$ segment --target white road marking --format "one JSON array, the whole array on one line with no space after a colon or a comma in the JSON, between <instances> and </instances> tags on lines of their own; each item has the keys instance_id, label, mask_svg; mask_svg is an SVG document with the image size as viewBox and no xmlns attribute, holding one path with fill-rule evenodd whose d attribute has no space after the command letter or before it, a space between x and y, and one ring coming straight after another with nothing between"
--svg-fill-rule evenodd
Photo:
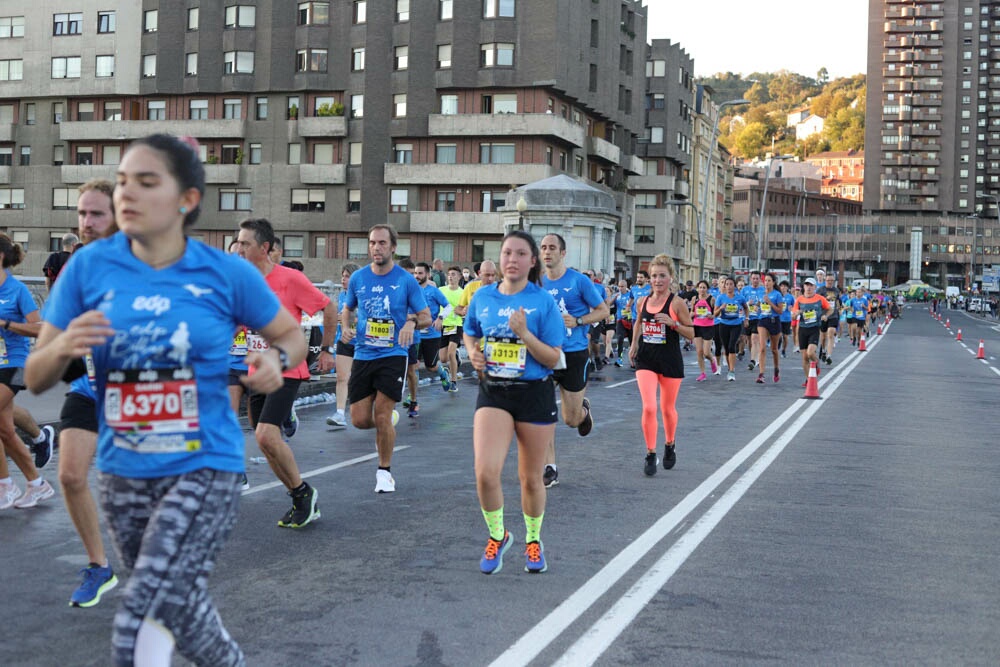
<instances>
[{"instance_id":1,"label":"white road marking","mask_svg":"<svg viewBox=\"0 0 1000 667\"><path fill-rule=\"evenodd\" d=\"M377 452L366 455L327 466L301 473L301 478L306 479L326 473L335 470L344 468L361 463L372 460L377 458ZM252 487L248 490L241 492L244 496L275 488L284 487L283 483L279 481L274 481ZM394 448L395 453L409 448L411 445L399 445Z\"/></svg>"},{"instance_id":2,"label":"white road marking","mask_svg":"<svg viewBox=\"0 0 1000 667\"><path fill-rule=\"evenodd\" d=\"M609 385L605 387L609 389L614 388L635 382L637 381L636 378L633 378L628 380Z\"/></svg>"}]
</instances>

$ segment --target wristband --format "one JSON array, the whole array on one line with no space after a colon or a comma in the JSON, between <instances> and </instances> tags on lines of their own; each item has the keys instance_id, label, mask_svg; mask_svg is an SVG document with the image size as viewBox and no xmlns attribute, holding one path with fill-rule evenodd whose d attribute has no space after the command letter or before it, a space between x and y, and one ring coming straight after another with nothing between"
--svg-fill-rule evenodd
<instances>
[{"instance_id":1,"label":"wristband","mask_svg":"<svg viewBox=\"0 0 1000 667\"><path fill-rule=\"evenodd\" d=\"M8 330L10 330L11 321L6 319L3 325L3 329Z\"/></svg>"},{"instance_id":2,"label":"wristband","mask_svg":"<svg viewBox=\"0 0 1000 667\"><path fill-rule=\"evenodd\" d=\"M289 367L288 356L286 351L282 348L276 345L271 345L271 348L275 350L278 354L278 359L280 364L280 368L282 372L287 371Z\"/></svg>"}]
</instances>

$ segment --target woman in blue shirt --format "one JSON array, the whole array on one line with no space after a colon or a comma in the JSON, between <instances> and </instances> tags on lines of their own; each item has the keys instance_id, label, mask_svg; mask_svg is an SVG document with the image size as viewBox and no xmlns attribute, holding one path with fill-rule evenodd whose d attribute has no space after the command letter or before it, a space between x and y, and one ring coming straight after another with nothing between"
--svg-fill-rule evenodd
<instances>
[{"instance_id":1,"label":"woman in blue shirt","mask_svg":"<svg viewBox=\"0 0 1000 667\"><path fill-rule=\"evenodd\" d=\"M503 518L504 502L501 475L512 437L517 436L522 508L526 530L526 572L543 573L547 568L540 533L545 508L546 492L541 473L548 444L553 437L557 418L552 369L561 360L565 326L555 299L539 285L540 265L538 245L530 235L522 231L512 231L502 241L499 266L503 281L477 290L470 304L464 323L463 340L473 367L483 374L474 419L474 449L477 490L482 512L490 533L479 567L484 574L493 574L500 571L504 554L514 541L511 533L505 529Z\"/></svg>"},{"instance_id":2,"label":"woman in blue shirt","mask_svg":"<svg viewBox=\"0 0 1000 667\"><path fill-rule=\"evenodd\" d=\"M92 353L98 397L98 459L101 502L121 563L132 572L112 630L112 664L132 665L140 658L168 665L174 648L197 665L245 665L244 654L223 626L205 585L216 557L236 520L239 502L239 478L244 469L243 435L229 402L228 388L229 347L239 323L260 331L270 344L268 351L248 353L246 362L256 370L244 383L254 392L267 393L282 387L281 371L305 359L306 346L297 321L281 306L256 268L238 257L226 255L186 236L186 229L197 219L204 188L204 169L193 146L166 134L134 141L118 167L113 201L120 233L82 248L65 268L50 297L38 344L26 367L26 384L36 393L55 385L73 360Z\"/></svg>"},{"instance_id":3,"label":"woman in blue shirt","mask_svg":"<svg viewBox=\"0 0 1000 667\"><path fill-rule=\"evenodd\" d=\"M727 359L728 368L727 381L735 381L735 366L744 324L744 316L746 303L742 296L736 292L736 284L732 277L727 276L722 281L723 292L715 299L714 316L718 318L722 343Z\"/></svg>"}]
</instances>

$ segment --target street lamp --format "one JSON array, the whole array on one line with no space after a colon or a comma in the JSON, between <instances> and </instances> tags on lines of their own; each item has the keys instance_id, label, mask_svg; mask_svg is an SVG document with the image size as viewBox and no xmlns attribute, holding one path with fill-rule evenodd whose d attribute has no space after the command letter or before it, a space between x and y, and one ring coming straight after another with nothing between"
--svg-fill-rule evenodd
<instances>
[{"instance_id":1,"label":"street lamp","mask_svg":"<svg viewBox=\"0 0 1000 667\"><path fill-rule=\"evenodd\" d=\"M698 209L696 208L699 242L699 279L704 279L704 231L703 227L704 217L708 212L709 194L709 182L712 159L714 154L719 122L722 116L722 112L726 107L752 104L749 100L741 99L725 101L719 105L714 120L708 148L708 156L705 162L701 209L702 214L697 216Z\"/></svg>"},{"instance_id":2,"label":"street lamp","mask_svg":"<svg viewBox=\"0 0 1000 667\"><path fill-rule=\"evenodd\" d=\"M765 219L768 186L771 174L771 168L775 160L785 160L795 157L791 155L782 155L780 156L773 156L768 162L765 174L765 180L759 217L759 225L757 243L757 271L763 271L765 267L761 265L763 260L762 246L764 237L765 229L764 225Z\"/></svg>"},{"instance_id":3,"label":"street lamp","mask_svg":"<svg viewBox=\"0 0 1000 667\"><path fill-rule=\"evenodd\" d=\"M528 207L527 203L523 195L521 195L516 204L516 208L518 212L518 229L523 231L524 227L524 213Z\"/></svg>"},{"instance_id":4,"label":"street lamp","mask_svg":"<svg viewBox=\"0 0 1000 667\"><path fill-rule=\"evenodd\" d=\"M703 237L701 232L703 224L703 214L696 205L686 200L678 200L677 199L664 201L664 206L689 206L694 210L696 218L696 222L699 232L698 236L699 250L699 269L698 280L704 279L704 263L705 249L703 243Z\"/></svg>"}]
</instances>

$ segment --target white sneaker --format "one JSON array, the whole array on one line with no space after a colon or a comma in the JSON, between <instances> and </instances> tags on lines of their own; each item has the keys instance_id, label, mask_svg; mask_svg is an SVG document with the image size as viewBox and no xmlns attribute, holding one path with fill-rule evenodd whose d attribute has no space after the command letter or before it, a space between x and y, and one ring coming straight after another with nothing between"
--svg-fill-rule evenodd
<instances>
[{"instance_id":1,"label":"white sneaker","mask_svg":"<svg viewBox=\"0 0 1000 667\"><path fill-rule=\"evenodd\" d=\"M41 484L36 486L28 485L26 491L22 497L13 503L14 507L20 509L30 508L36 506L38 502L53 497L55 493L53 488L47 481L43 480Z\"/></svg>"},{"instance_id":2,"label":"white sneaker","mask_svg":"<svg viewBox=\"0 0 1000 667\"><path fill-rule=\"evenodd\" d=\"M395 426L398 424L399 420L399 413L395 408L392 412L391 419L392 425Z\"/></svg>"},{"instance_id":3,"label":"white sneaker","mask_svg":"<svg viewBox=\"0 0 1000 667\"><path fill-rule=\"evenodd\" d=\"M18 486L12 481L8 483L0 485L0 510L7 509L13 506L15 501L22 495L22 492Z\"/></svg>"},{"instance_id":4,"label":"white sneaker","mask_svg":"<svg viewBox=\"0 0 1000 667\"><path fill-rule=\"evenodd\" d=\"M376 482L375 493L391 493L395 491L395 483L393 478L389 471L378 469L376 473Z\"/></svg>"},{"instance_id":5,"label":"white sneaker","mask_svg":"<svg viewBox=\"0 0 1000 667\"><path fill-rule=\"evenodd\" d=\"M346 423L345 412L339 410L325 420L327 424L333 426L340 426L345 427Z\"/></svg>"}]
</instances>

